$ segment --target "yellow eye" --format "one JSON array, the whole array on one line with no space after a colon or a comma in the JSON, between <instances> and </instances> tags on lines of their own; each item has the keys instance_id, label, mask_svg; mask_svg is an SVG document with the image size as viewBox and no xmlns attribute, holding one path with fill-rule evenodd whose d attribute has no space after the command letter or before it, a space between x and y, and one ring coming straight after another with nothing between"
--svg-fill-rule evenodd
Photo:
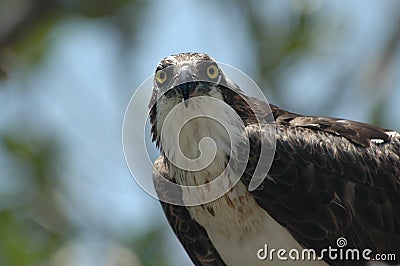
<instances>
[{"instance_id":1,"label":"yellow eye","mask_svg":"<svg viewBox=\"0 0 400 266\"><path fill-rule=\"evenodd\" d=\"M161 70L160 70L156 72L156 80L159 84L163 84L167 79L167 73L165 71Z\"/></svg>"},{"instance_id":2,"label":"yellow eye","mask_svg":"<svg viewBox=\"0 0 400 266\"><path fill-rule=\"evenodd\" d=\"M211 65L207 67L207 76L212 79L214 79L218 77L218 73L219 73L218 69L216 65Z\"/></svg>"}]
</instances>

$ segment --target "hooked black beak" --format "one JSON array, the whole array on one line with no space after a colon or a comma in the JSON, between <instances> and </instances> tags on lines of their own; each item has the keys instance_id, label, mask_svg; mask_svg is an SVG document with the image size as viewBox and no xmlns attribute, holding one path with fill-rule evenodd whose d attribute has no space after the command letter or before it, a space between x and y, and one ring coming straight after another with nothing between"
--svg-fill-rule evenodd
<instances>
[{"instance_id":1,"label":"hooked black beak","mask_svg":"<svg viewBox=\"0 0 400 266\"><path fill-rule=\"evenodd\" d=\"M188 86L184 86L188 88L183 88L181 92L181 96L182 95L185 107L186 109L188 106L188 100L190 96L190 90L189 86ZM184 84L186 85L188 83Z\"/></svg>"},{"instance_id":2,"label":"hooked black beak","mask_svg":"<svg viewBox=\"0 0 400 266\"><path fill-rule=\"evenodd\" d=\"M178 86L177 85L177 90L180 95L182 96L182 100L184 103L186 109L188 106L188 100L190 97L191 93L193 89L196 85L192 82L188 83L185 83Z\"/></svg>"},{"instance_id":3,"label":"hooked black beak","mask_svg":"<svg viewBox=\"0 0 400 266\"><path fill-rule=\"evenodd\" d=\"M177 88L177 89L182 96L182 100L184 101L185 108L189 107L188 106L188 100L190 97L191 91L195 85L195 76L193 75L191 70L189 66L185 66L180 69L180 70L178 75L174 82L173 87Z\"/></svg>"}]
</instances>

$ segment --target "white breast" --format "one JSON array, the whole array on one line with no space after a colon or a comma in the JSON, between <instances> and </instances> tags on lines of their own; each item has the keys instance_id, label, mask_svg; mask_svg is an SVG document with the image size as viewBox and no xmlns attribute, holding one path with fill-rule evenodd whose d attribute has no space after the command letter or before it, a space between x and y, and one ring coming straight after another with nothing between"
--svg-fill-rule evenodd
<instances>
[{"instance_id":1,"label":"white breast","mask_svg":"<svg viewBox=\"0 0 400 266\"><path fill-rule=\"evenodd\" d=\"M295 248L301 252L302 248L286 229L273 220L270 215L257 205L254 199L249 193L243 183L238 182L235 187L223 196L216 200L200 206L188 207L190 214L207 232L213 244L226 264L235 266L250 265L327 265L323 262L301 261L281 261L276 258L272 261L268 260L260 260L257 256L258 250L266 244L271 248L278 249L283 248L289 250ZM197 185L209 181L223 172L230 149L230 143L225 133L218 125L206 119L199 119L181 131L179 139L182 151L185 155L194 158L199 156L198 142L207 135L214 140L217 146L217 150L213 162L205 169L195 172L187 172L171 164L170 175L175 177L178 183L185 185ZM164 128L164 133L161 137L161 141L164 152L172 159L177 156L175 134L169 134L185 117L185 113L177 113L174 118L177 124L163 125L170 128ZM241 135L244 129L241 121L234 119L227 114L225 118L234 134ZM216 113L221 113L221 110L211 110ZM196 110L199 114L203 110ZM163 117L158 118L162 121ZM229 171L225 174L230 175ZM230 176L226 177L229 181ZM196 108L192 106L188 108Z\"/></svg>"},{"instance_id":2,"label":"white breast","mask_svg":"<svg viewBox=\"0 0 400 266\"><path fill-rule=\"evenodd\" d=\"M188 207L189 211L196 221L205 228L213 244L226 264L234 266L249 265L327 265L321 261L290 261L278 260L276 253L272 261L268 258L265 260L260 260L257 255L258 250L262 248L267 244L269 250L273 248L277 250L283 248L288 252L292 249L297 249L300 253L303 249L284 227L280 225L266 212L258 206L253 198L247 191L243 183L239 182L234 189L221 198L202 207ZM210 213L209 209L212 209L214 214Z\"/></svg>"}]
</instances>

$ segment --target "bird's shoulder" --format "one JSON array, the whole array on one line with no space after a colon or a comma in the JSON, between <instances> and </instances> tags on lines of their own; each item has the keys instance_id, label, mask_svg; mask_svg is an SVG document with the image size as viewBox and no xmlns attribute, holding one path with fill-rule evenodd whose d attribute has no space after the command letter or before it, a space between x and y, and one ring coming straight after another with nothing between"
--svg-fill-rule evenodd
<instances>
[{"instance_id":1,"label":"bird's shoulder","mask_svg":"<svg viewBox=\"0 0 400 266\"><path fill-rule=\"evenodd\" d=\"M277 125L281 125L293 128L307 128L332 134L334 135L343 137L355 144L365 147L369 147L372 142L378 144L386 143L392 140L400 140L400 134L396 132L384 128L369 124L350 120L330 117L314 116L304 116L281 109L273 105L270 105Z\"/></svg>"},{"instance_id":2,"label":"bird's shoulder","mask_svg":"<svg viewBox=\"0 0 400 266\"><path fill-rule=\"evenodd\" d=\"M320 249L329 246L335 246L337 237L346 237L349 245L356 248L372 248L374 253L381 252L391 252L400 256L400 218L396 211L400 206L400 135L396 132L363 123L335 118L303 116L270 106L276 122L273 127L269 124L248 124L245 130L250 142L250 156L248 166L241 180L248 186L258 162L262 141L270 142L271 130L275 131L276 148L271 168L263 183L252 193L259 205L263 208L276 220L288 229L297 240L308 248Z\"/></svg>"}]
</instances>

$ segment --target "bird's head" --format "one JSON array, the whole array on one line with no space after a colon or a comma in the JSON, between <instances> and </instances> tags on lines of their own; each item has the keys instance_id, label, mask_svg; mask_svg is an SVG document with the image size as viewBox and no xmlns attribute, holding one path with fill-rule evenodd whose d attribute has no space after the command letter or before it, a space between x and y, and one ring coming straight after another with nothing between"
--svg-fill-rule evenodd
<instances>
[{"instance_id":1,"label":"bird's head","mask_svg":"<svg viewBox=\"0 0 400 266\"><path fill-rule=\"evenodd\" d=\"M160 125L162 124L165 117L174 107L183 102L183 112L193 112L196 106L191 99L200 96L211 97L225 102L226 94L223 90L228 86L233 86L226 83L231 83L226 77L221 69L215 60L206 54L202 53L181 53L164 58L159 63L154 74L152 97L149 105L150 111L150 120L152 127L153 141L156 141L157 147L159 142Z\"/></svg>"},{"instance_id":2,"label":"bird's head","mask_svg":"<svg viewBox=\"0 0 400 266\"><path fill-rule=\"evenodd\" d=\"M226 106L230 106L244 122L246 124L256 121L255 116L251 107L245 99L251 99L245 96L238 86L225 75L221 68L213 58L203 53L180 53L162 59L157 66L154 77L153 84L152 97L149 104L150 114L151 131L156 145L162 149L160 142L160 135L166 116L172 113L175 114L172 110L179 105L179 113L175 118L178 125L179 120L185 119L185 115L208 113L217 114L226 113L227 109ZM217 100L221 104L212 104ZM255 99L251 100L256 103ZM194 100L195 97L198 101Z\"/></svg>"},{"instance_id":3,"label":"bird's head","mask_svg":"<svg viewBox=\"0 0 400 266\"><path fill-rule=\"evenodd\" d=\"M153 87L153 96L151 104L156 103L159 107L165 105L175 105L184 102L185 107L188 107L190 103L189 99L198 96L208 96L222 99L222 95L218 85L226 82L224 74L214 59L207 55L202 53L182 53L164 58L158 65L154 76Z\"/></svg>"}]
</instances>

